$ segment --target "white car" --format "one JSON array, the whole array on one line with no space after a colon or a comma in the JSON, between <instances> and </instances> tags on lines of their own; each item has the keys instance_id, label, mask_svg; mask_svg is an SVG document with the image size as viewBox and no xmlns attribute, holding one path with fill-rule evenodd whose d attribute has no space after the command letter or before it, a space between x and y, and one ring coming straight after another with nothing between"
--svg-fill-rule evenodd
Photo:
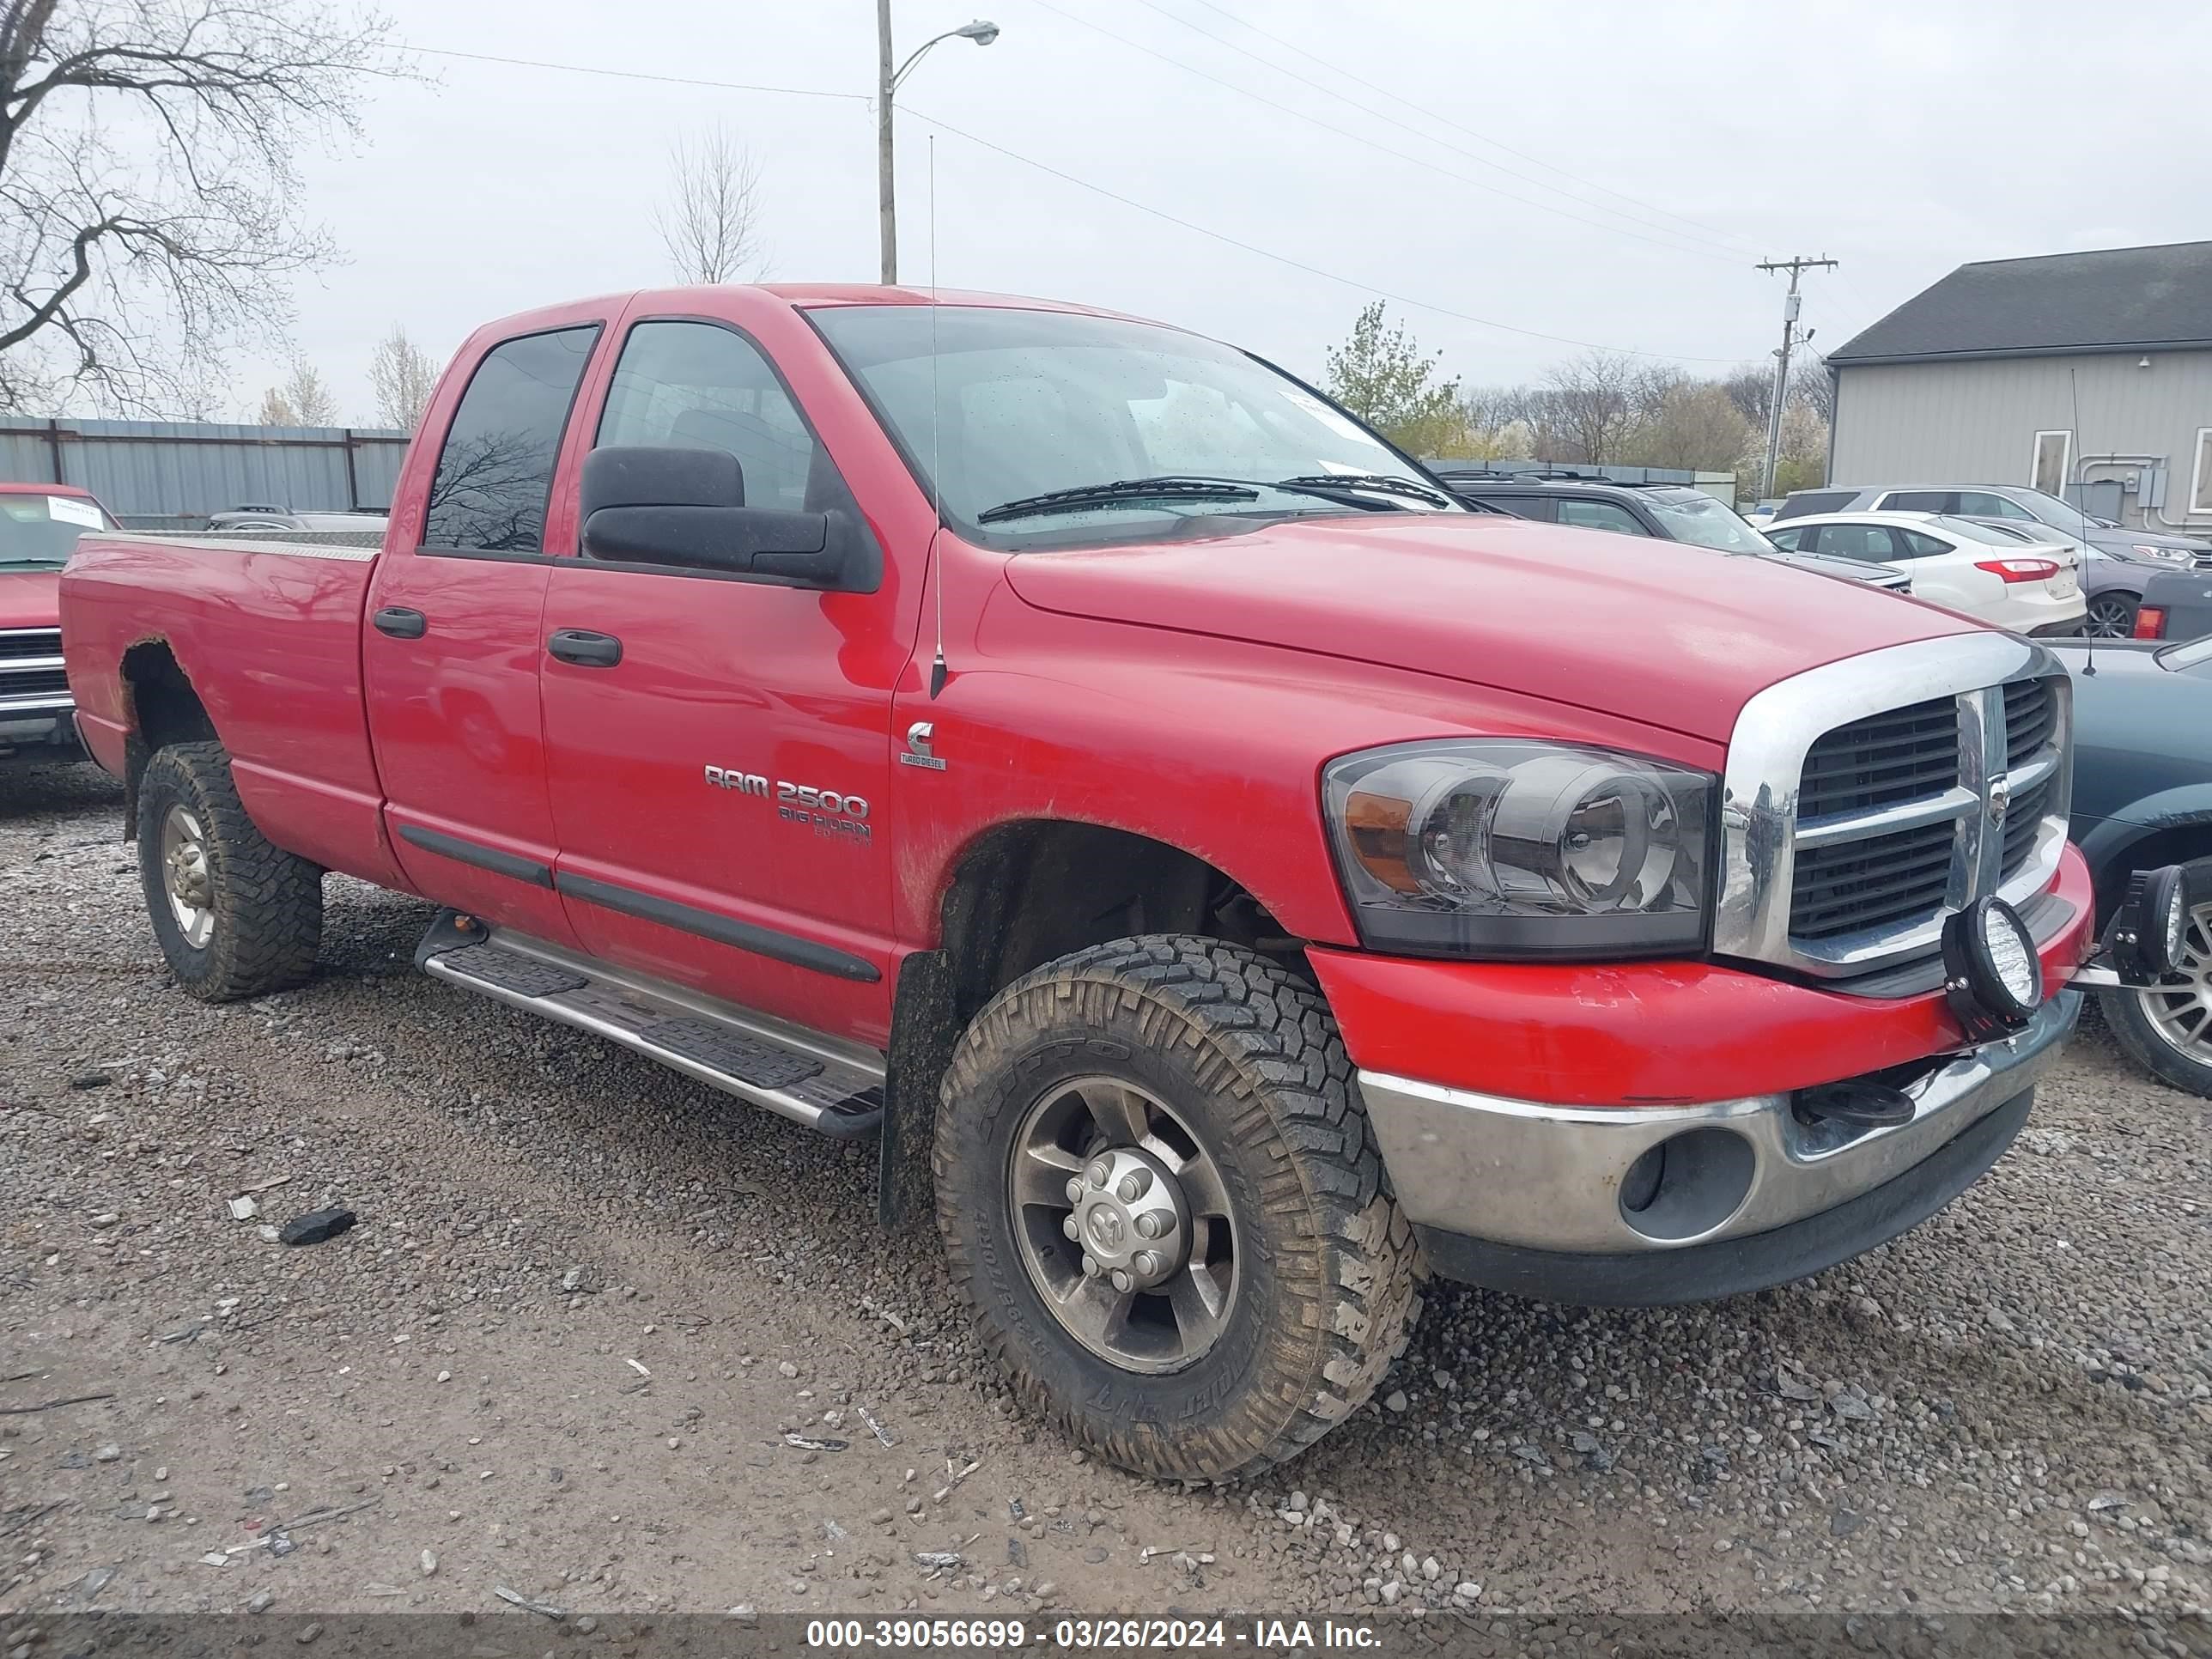
<instances>
[{"instance_id":1,"label":"white car","mask_svg":"<svg viewBox=\"0 0 2212 1659\"><path fill-rule=\"evenodd\" d=\"M1864 512L1803 516L1786 520L1765 531L1767 538L1786 550L1895 565L1911 573L1913 596L2019 634L2069 636L2081 633L2087 608L2080 581L2080 549L2052 534L2049 541L2033 537L2033 526L1997 527L1963 518L1928 513Z\"/></svg>"}]
</instances>

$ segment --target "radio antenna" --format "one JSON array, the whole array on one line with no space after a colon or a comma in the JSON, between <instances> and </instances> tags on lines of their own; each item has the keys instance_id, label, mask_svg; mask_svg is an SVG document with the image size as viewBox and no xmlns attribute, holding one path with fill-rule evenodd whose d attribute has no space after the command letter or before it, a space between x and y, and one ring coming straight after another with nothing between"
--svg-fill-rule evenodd
<instances>
[{"instance_id":1,"label":"radio antenna","mask_svg":"<svg viewBox=\"0 0 2212 1659\"><path fill-rule=\"evenodd\" d=\"M935 520L931 562L934 605L934 653L930 672L929 696L933 701L945 687L949 672L945 651L944 595L945 542L941 483L942 416L938 332L939 295L934 186L934 132L928 136L927 160L928 187L927 209L930 271L930 336L933 451L931 473L932 508Z\"/></svg>"}]
</instances>

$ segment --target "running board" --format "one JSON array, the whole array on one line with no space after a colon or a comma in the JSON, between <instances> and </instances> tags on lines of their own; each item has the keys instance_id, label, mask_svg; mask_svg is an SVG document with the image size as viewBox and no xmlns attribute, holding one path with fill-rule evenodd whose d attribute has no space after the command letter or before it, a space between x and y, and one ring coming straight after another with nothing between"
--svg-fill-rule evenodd
<instances>
[{"instance_id":1,"label":"running board","mask_svg":"<svg viewBox=\"0 0 2212 1659\"><path fill-rule=\"evenodd\" d=\"M416 958L430 975L562 1024L598 1034L687 1076L836 1139L872 1133L881 1124L884 1066L880 1054L507 931L456 936L450 919L441 915Z\"/></svg>"}]
</instances>

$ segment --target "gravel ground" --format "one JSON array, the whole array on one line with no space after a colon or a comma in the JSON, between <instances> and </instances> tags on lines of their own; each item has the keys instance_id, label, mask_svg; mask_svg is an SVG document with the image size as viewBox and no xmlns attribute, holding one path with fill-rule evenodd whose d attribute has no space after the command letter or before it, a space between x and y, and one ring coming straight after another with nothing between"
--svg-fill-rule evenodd
<instances>
[{"instance_id":1,"label":"gravel ground","mask_svg":"<svg viewBox=\"0 0 2212 1659\"><path fill-rule=\"evenodd\" d=\"M427 907L334 878L320 977L300 992L210 1010L170 987L144 921L114 785L87 767L0 775L0 874L9 904L0 1048L0 1617L92 1607L153 1610L495 1610L497 1589L590 1618L682 1610L1311 1609L2118 1611L2180 1644L2212 1631L2212 1109L2131 1073L2094 1027L2076 1041L2016 1150L1958 1205L1895 1245L1809 1283L1711 1308L1582 1313L1443 1286L1383 1395L1300 1462L1255 1486L1186 1492L1101 1469L1018 1416L956 1318L929 1243L874 1229L872 1150L830 1144L599 1042L428 981L409 966ZM335 1202L359 1212L351 1233L306 1249L267 1242L262 1229Z\"/></svg>"}]
</instances>

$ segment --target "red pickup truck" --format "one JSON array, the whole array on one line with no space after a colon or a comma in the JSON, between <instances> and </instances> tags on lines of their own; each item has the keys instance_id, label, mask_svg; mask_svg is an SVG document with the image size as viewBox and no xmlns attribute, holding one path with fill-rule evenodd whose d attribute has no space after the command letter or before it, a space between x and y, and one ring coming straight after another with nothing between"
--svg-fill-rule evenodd
<instances>
[{"instance_id":1,"label":"red pickup truck","mask_svg":"<svg viewBox=\"0 0 2212 1659\"><path fill-rule=\"evenodd\" d=\"M1731 1294L1803 1277L1894 1237L1948 1203L2004 1152L2075 1014L2093 915L2087 873L2068 842L2069 681L2041 647L1912 601L1773 565L1478 513L1316 391L1249 355L1170 327L1033 301L847 286L644 292L540 310L479 331L444 376L402 474L380 550L325 541L88 536L61 583L69 675L95 758L125 779L154 931L182 988L216 1001L297 983L316 958L323 873L337 870L440 904L418 961L450 984L592 1032L830 1136L879 1135L887 1218L933 1203L943 1255L1020 1396L1106 1457L1165 1477L1224 1479L1291 1455L1361 1405L1403 1345L1427 1273L1570 1304L1657 1304Z\"/></svg>"},{"instance_id":2,"label":"red pickup truck","mask_svg":"<svg viewBox=\"0 0 2212 1659\"><path fill-rule=\"evenodd\" d=\"M0 482L0 771L21 764L82 759L66 682L58 618L58 575L78 538L88 531L112 531L117 524L90 492L71 485Z\"/></svg>"}]
</instances>

